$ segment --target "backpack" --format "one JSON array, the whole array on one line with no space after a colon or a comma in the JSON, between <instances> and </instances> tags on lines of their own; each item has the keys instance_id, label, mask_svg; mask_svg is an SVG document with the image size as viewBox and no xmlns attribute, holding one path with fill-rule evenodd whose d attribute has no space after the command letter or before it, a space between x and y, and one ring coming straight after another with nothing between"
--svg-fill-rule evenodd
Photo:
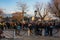
<instances>
[{"instance_id":1,"label":"backpack","mask_svg":"<svg viewBox=\"0 0 60 40\"><path fill-rule=\"evenodd\" d=\"M20 30L22 28L19 26L17 26L17 29Z\"/></svg>"}]
</instances>

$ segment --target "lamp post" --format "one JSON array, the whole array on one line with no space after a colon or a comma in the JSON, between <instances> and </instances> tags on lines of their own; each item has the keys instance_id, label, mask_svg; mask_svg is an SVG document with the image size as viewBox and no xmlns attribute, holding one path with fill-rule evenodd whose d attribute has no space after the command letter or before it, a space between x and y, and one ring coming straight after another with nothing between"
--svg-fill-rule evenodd
<instances>
[{"instance_id":1,"label":"lamp post","mask_svg":"<svg viewBox=\"0 0 60 40\"><path fill-rule=\"evenodd\" d=\"M36 20L37 10L34 11L35 15L34 16L36 22Z\"/></svg>"},{"instance_id":2,"label":"lamp post","mask_svg":"<svg viewBox=\"0 0 60 40\"><path fill-rule=\"evenodd\" d=\"M37 13L36 9L34 12L35 12L35 18L37 14Z\"/></svg>"}]
</instances>

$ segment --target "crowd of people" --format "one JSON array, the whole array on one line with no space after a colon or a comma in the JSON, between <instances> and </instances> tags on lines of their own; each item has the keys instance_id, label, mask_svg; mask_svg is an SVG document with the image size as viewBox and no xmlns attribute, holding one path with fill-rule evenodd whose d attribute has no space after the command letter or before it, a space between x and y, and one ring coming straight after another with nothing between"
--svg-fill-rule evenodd
<instances>
[{"instance_id":1,"label":"crowd of people","mask_svg":"<svg viewBox=\"0 0 60 40\"><path fill-rule=\"evenodd\" d=\"M0 33L2 29L2 32L3 30L10 29L15 29L15 33L16 35L20 35L20 31L23 30L27 30L28 34L28 36L29 36L34 33L35 35L39 35L43 36L41 35L48 36L53 36L53 32L52 34L54 28L60 28L60 24L59 26L60 23L50 22L1 22L0 25ZM0 34L0 37L1 35L3 32Z\"/></svg>"}]
</instances>

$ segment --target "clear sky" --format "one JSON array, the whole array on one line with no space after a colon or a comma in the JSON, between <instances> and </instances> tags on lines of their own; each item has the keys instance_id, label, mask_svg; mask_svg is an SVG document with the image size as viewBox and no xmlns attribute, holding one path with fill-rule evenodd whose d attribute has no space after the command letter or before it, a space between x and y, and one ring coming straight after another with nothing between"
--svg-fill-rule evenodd
<instances>
[{"instance_id":1,"label":"clear sky","mask_svg":"<svg viewBox=\"0 0 60 40\"><path fill-rule=\"evenodd\" d=\"M33 11L34 7L34 4L37 2L42 2L40 3L44 2L42 3L47 3L51 0L0 0L0 8L6 9L4 10L8 15L10 13L18 10L17 7L17 3L15 2L21 1L27 3L29 8L29 12L31 13L35 12Z\"/></svg>"}]
</instances>

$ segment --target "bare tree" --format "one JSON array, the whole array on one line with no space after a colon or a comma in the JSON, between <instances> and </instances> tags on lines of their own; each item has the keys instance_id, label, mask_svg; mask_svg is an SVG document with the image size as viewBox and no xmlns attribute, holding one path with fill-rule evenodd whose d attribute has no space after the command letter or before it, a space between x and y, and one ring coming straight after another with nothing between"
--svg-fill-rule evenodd
<instances>
[{"instance_id":1,"label":"bare tree","mask_svg":"<svg viewBox=\"0 0 60 40\"><path fill-rule=\"evenodd\" d=\"M20 2L18 2L17 7L18 5L18 9L22 11L23 14L26 12L28 7L26 3Z\"/></svg>"},{"instance_id":2,"label":"bare tree","mask_svg":"<svg viewBox=\"0 0 60 40\"><path fill-rule=\"evenodd\" d=\"M43 2L42 4L38 3L36 3L35 6L36 11L34 12L36 12L35 15L35 17L38 13L39 15L41 20L45 20L43 19L48 15L48 11L47 7L45 8L44 9L43 16L41 12L41 11L43 7Z\"/></svg>"},{"instance_id":3,"label":"bare tree","mask_svg":"<svg viewBox=\"0 0 60 40\"><path fill-rule=\"evenodd\" d=\"M22 2L18 2L17 4L18 8L22 13L23 17L23 21L24 19L24 13L25 15L28 7L26 3Z\"/></svg>"},{"instance_id":4,"label":"bare tree","mask_svg":"<svg viewBox=\"0 0 60 40\"><path fill-rule=\"evenodd\" d=\"M60 1L58 0L52 0L52 3L49 3L49 9L50 9L52 14L56 14L53 16L59 17L60 19Z\"/></svg>"}]
</instances>

